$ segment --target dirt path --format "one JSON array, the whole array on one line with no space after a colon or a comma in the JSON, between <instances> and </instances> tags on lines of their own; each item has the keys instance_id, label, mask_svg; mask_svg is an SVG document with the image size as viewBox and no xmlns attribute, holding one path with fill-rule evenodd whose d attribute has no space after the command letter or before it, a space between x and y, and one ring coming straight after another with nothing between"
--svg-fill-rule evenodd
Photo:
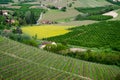
<instances>
[{"instance_id":1,"label":"dirt path","mask_svg":"<svg viewBox=\"0 0 120 80\"><path fill-rule=\"evenodd\" d=\"M80 48L70 48L70 51L75 52L84 52L88 50L81 48Z\"/></svg>"},{"instance_id":2,"label":"dirt path","mask_svg":"<svg viewBox=\"0 0 120 80\"><path fill-rule=\"evenodd\" d=\"M40 16L36 24L39 25L40 24L40 20L41 20L43 16L43 11L40 15Z\"/></svg>"}]
</instances>

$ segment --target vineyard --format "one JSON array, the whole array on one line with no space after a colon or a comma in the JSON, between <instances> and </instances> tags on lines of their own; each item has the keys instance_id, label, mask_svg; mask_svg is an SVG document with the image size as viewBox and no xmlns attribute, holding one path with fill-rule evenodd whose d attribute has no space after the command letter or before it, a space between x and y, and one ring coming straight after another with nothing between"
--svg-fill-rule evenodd
<instances>
[{"instance_id":1,"label":"vineyard","mask_svg":"<svg viewBox=\"0 0 120 80\"><path fill-rule=\"evenodd\" d=\"M75 59L68 57L62 56L48 52L42 50L16 42L5 38L3 42L2 40L0 43L0 78L4 80L18 80L22 79L27 80L37 80L37 79L41 80L45 79L43 80L114 80L115 77L120 71L119 67L115 66L111 66L94 63L84 61Z\"/></svg>"},{"instance_id":2,"label":"vineyard","mask_svg":"<svg viewBox=\"0 0 120 80\"><path fill-rule=\"evenodd\" d=\"M81 46L90 47L106 47L110 48L109 47L113 48L118 45L117 49L120 49L119 44L120 44L119 40L120 42L120 34L119 36L120 32L120 22L118 21L108 21L106 22L102 22L89 25L85 26L76 27L71 29L72 31L64 35L53 37L47 39L49 40L59 42L65 42L69 44Z\"/></svg>"}]
</instances>

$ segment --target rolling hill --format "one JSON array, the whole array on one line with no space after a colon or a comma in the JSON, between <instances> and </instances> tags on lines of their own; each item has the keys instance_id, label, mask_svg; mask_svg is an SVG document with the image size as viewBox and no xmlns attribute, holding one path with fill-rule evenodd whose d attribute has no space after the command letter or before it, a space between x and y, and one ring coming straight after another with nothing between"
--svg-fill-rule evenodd
<instances>
[{"instance_id":1,"label":"rolling hill","mask_svg":"<svg viewBox=\"0 0 120 80\"><path fill-rule=\"evenodd\" d=\"M56 54L44 51L36 48L19 43L5 38L2 38L5 40L1 41L0 42L0 78L4 80L21 80L19 79L26 80L37 80L35 79L44 80L74 80L112 80L110 79L114 80L114 78L120 71L119 67L115 66L105 65L94 63L84 61L75 59L73 58L61 56Z\"/></svg>"},{"instance_id":2,"label":"rolling hill","mask_svg":"<svg viewBox=\"0 0 120 80\"><path fill-rule=\"evenodd\" d=\"M98 48L102 47L106 47L110 48L109 47L113 48L118 45L117 49L120 50L119 43L120 45L120 34L119 36L120 32L120 25L119 27L120 22L118 21L105 21L107 22L103 22L92 24L85 26L79 26L71 29L69 30L73 30L72 31L64 35L53 37L47 39L49 40L58 42L62 42L64 41L68 43L69 44L81 46L88 47L98 47Z\"/></svg>"}]
</instances>

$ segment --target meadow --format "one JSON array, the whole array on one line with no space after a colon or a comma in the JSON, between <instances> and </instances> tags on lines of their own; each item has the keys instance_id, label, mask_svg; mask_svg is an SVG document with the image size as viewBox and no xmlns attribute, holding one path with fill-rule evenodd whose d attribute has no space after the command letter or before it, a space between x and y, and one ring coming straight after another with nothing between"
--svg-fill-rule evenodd
<instances>
[{"instance_id":1,"label":"meadow","mask_svg":"<svg viewBox=\"0 0 120 80\"><path fill-rule=\"evenodd\" d=\"M22 27L23 32L26 34L31 35L29 36L33 36L37 35L38 40L39 39L51 37L65 34L71 31L66 29L71 27L73 26L65 26L51 25L42 25L40 26L28 26Z\"/></svg>"}]
</instances>

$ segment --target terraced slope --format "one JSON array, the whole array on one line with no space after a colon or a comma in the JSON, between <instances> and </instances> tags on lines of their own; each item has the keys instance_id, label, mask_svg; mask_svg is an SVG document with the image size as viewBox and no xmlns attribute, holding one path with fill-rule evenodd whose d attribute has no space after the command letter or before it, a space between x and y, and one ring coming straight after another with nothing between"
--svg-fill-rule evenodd
<instances>
[{"instance_id":1,"label":"terraced slope","mask_svg":"<svg viewBox=\"0 0 120 80\"><path fill-rule=\"evenodd\" d=\"M80 60L75 59L68 57L61 56L56 54L47 52L33 47L24 45L14 41L8 39L4 39L4 41L1 41L0 44L0 77L1 79L10 80L18 80L22 79L27 80L48 80L114 80L114 78L120 71L119 67L115 66L111 66L99 64L88 62Z\"/></svg>"}]
</instances>

